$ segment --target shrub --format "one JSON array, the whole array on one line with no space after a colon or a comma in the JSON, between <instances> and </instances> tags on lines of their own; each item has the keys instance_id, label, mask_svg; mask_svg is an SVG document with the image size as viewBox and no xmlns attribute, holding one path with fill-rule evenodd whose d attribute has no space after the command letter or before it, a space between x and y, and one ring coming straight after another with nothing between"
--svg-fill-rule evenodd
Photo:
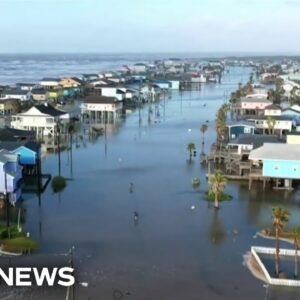
<instances>
[{"instance_id":1,"label":"shrub","mask_svg":"<svg viewBox=\"0 0 300 300\"><path fill-rule=\"evenodd\" d=\"M61 176L57 176L53 178L52 181L51 186L52 184L52 188L55 194L56 193L62 191L66 186L66 179L63 177Z\"/></svg>"}]
</instances>

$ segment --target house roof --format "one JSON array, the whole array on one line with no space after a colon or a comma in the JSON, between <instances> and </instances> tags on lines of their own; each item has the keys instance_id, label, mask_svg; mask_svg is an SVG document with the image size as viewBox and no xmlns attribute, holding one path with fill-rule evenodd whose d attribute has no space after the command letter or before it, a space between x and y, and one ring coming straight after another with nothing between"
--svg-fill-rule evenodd
<instances>
[{"instance_id":1,"label":"house roof","mask_svg":"<svg viewBox=\"0 0 300 300\"><path fill-rule=\"evenodd\" d=\"M249 157L250 160L284 160L295 161L299 162L300 160L300 149L299 145L295 144L290 144L280 143L276 144L272 143L265 143L263 146L251 151Z\"/></svg>"},{"instance_id":2,"label":"house roof","mask_svg":"<svg viewBox=\"0 0 300 300\"><path fill-rule=\"evenodd\" d=\"M21 147L24 147L29 149L34 152L38 153L40 148L40 144L37 143L32 141L27 142L25 141L4 141L0 142L0 150L3 149L7 150L8 151L13 151Z\"/></svg>"},{"instance_id":3,"label":"house roof","mask_svg":"<svg viewBox=\"0 0 300 300\"><path fill-rule=\"evenodd\" d=\"M93 96L87 96L84 100L85 103L106 104L104 103L111 104L112 104L120 101L117 98L113 97L100 96L96 95L91 95Z\"/></svg>"},{"instance_id":4,"label":"house roof","mask_svg":"<svg viewBox=\"0 0 300 300\"><path fill-rule=\"evenodd\" d=\"M71 77L71 79L82 85L86 83L85 82L77 77Z\"/></svg>"},{"instance_id":5,"label":"house roof","mask_svg":"<svg viewBox=\"0 0 300 300\"><path fill-rule=\"evenodd\" d=\"M0 149L4 149L10 151L12 151L24 145L24 142L12 141L2 141L4 142L0 142Z\"/></svg>"},{"instance_id":6,"label":"house roof","mask_svg":"<svg viewBox=\"0 0 300 300\"><path fill-rule=\"evenodd\" d=\"M227 121L226 126L228 127L243 126L251 127L255 128L255 124L252 122L241 120L239 121Z\"/></svg>"},{"instance_id":7,"label":"house roof","mask_svg":"<svg viewBox=\"0 0 300 300\"><path fill-rule=\"evenodd\" d=\"M284 115L280 115L268 116L262 115L264 116L258 116L248 117L247 120L266 120L270 117L276 119L274 120L283 121L293 121L293 117Z\"/></svg>"},{"instance_id":8,"label":"house roof","mask_svg":"<svg viewBox=\"0 0 300 300\"><path fill-rule=\"evenodd\" d=\"M11 152L5 149L1 149L0 152L0 160L2 163L11 162L13 161L14 162L18 161L18 155ZM10 173L13 175L14 175L14 173ZM7 171L6 173L8 173Z\"/></svg>"},{"instance_id":9,"label":"house roof","mask_svg":"<svg viewBox=\"0 0 300 300\"><path fill-rule=\"evenodd\" d=\"M245 97L243 99L242 97L240 101L242 102L255 103L257 102L258 103L269 103L271 106L272 102L271 101L265 98L249 97L250 98Z\"/></svg>"},{"instance_id":10,"label":"house roof","mask_svg":"<svg viewBox=\"0 0 300 300\"><path fill-rule=\"evenodd\" d=\"M58 82L62 80L60 78L56 78L46 77L40 80L43 81L53 81Z\"/></svg>"},{"instance_id":11,"label":"house roof","mask_svg":"<svg viewBox=\"0 0 300 300\"><path fill-rule=\"evenodd\" d=\"M284 109L281 111L285 112L288 111L292 111L296 113L300 114L300 111L292 108L290 107Z\"/></svg>"},{"instance_id":12,"label":"house roof","mask_svg":"<svg viewBox=\"0 0 300 300\"><path fill-rule=\"evenodd\" d=\"M2 94L7 95L26 95L30 92L29 91L18 89L10 89L8 90L4 90L2 93Z\"/></svg>"},{"instance_id":13,"label":"house roof","mask_svg":"<svg viewBox=\"0 0 300 300\"><path fill-rule=\"evenodd\" d=\"M53 117L55 117L66 114L66 112L59 110L58 110L52 106L48 104L42 104L38 105L33 106L41 112L41 113L49 115Z\"/></svg>"},{"instance_id":14,"label":"house roof","mask_svg":"<svg viewBox=\"0 0 300 300\"><path fill-rule=\"evenodd\" d=\"M167 80L162 79L158 80L155 80L154 83L157 84L161 84L159 83L164 84L169 84L169 81Z\"/></svg>"},{"instance_id":15,"label":"house roof","mask_svg":"<svg viewBox=\"0 0 300 300\"><path fill-rule=\"evenodd\" d=\"M126 92L121 90L122 89L117 89L117 94L126 94Z\"/></svg>"},{"instance_id":16,"label":"house roof","mask_svg":"<svg viewBox=\"0 0 300 300\"><path fill-rule=\"evenodd\" d=\"M40 144L33 141L29 141L25 143L24 146L25 147L37 153L38 153L41 147L41 145Z\"/></svg>"},{"instance_id":17,"label":"house roof","mask_svg":"<svg viewBox=\"0 0 300 300\"><path fill-rule=\"evenodd\" d=\"M262 135L256 134L252 135L248 134L240 134L238 138L230 140L228 144L229 145L253 145L253 147L254 149L260 147L265 143L282 143L284 142L277 137L279 136L269 135Z\"/></svg>"},{"instance_id":18,"label":"house roof","mask_svg":"<svg viewBox=\"0 0 300 300\"><path fill-rule=\"evenodd\" d=\"M98 74L92 73L88 74L82 74L82 76L87 78L90 77L99 77Z\"/></svg>"},{"instance_id":19,"label":"house roof","mask_svg":"<svg viewBox=\"0 0 300 300\"><path fill-rule=\"evenodd\" d=\"M16 83L16 86L25 86L32 87L36 85L36 83Z\"/></svg>"},{"instance_id":20,"label":"house roof","mask_svg":"<svg viewBox=\"0 0 300 300\"><path fill-rule=\"evenodd\" d=\"M44 95L48 92L46 90L42 89L33 89L31 92L31 94L36 95Z\"/></svg>"},{"instance_id":21,"label":"house roof","mask_svg":"<svg viewBox=\"0 0 300 300\"><path fill-rule=\"evenodd\" d=\"M16 129L8 127L5 127L0 129L0 141L15 141L19 139L25 139L23 138L31 139L35 137L35 132L33 131L31 131Z\"/></svg>"},{"instance_id":22,"label":"house roof","mask_svg":"<svg viewBox=\"0 0 300 300\"><path fill-rule=\"evenodd\" d=\"M275 104L272 104L267 106L266 105L265 110L282 110L280 106Z\"/></svg>"},{"instance_id":23,"label":"house roof","mask_svg":"<svg viewBox=\"0 0 300 300\"><path fill-rule=\"evenodd\" d=\"M19 102L19 99L17 99L12 97L10 98L0 98L0 102L10 102L14 101L15 102Z\"/></svg>"}]
</instances>

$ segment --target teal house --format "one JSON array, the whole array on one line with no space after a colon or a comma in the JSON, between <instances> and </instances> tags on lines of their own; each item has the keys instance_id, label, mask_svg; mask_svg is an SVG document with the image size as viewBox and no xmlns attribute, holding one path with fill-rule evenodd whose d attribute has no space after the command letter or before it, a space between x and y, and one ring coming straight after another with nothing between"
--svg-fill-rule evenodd
<instances>
[{"instance_id":1,"label":"teal house","mask_svg":"<svg viewBox=\"0 0 300 300\"><path fill-rule=\"evenodd\" d=\"M228 134L227 136L227 140L235 139L239 137L239 135L244 134L255 134L255 125L253 122L243 121L229 121L231 122L227 122L226 126Z\"/></svg>"}]
</instances>

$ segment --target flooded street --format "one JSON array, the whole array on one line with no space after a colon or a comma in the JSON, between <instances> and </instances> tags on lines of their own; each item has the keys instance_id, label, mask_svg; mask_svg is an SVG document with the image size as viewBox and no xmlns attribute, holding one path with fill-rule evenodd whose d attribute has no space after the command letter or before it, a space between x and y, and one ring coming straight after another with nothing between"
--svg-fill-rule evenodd
<instances>
[{"instance_id":1,"label":"flooded street","mask_svg":"<svg viewBox=\"0 0 300 300\"><path fill-rule=\"evenodd\" d=\"M290 225L295 225L300 219L300 193L296 190L290 192L267 190L263 193L260 184L254 183L252 190L248 192L248 182L229 182L225 190L234 197L231 202L221 202L221 209L217 212L203 197L208 188L206 179L207 165L200 165L201 140L200 125L208 121L208 130L205 136L205 148L206 154L216 137L214 120L217 109L237 86L239 81L246 82L252 69L235 67L222 78L223 83L202 85L202 89L180 93L176 90L156 107L152 103L152 113L149 114L149 106L145 105L140 112L141 123L138 110L127 116L126 120L114 128L107 127L107 138L100 136L97 141L79 140L73 148L73 170L70 174L70 162L67 151L62 153L62 175L70 179L65 190L59 194L53 194L50 185L43 195L39 208L37 196L27 194L22 205L26 210L25 227L40 244L40 250L30 258L43 257L57 253L67 252L71 246L75 246L75 265L78 282L89 282L89 287L75 286L75 299L85 300L112 299L156 300L231 299L265 299L266 290L262 282L253 277L243 263L243 255L254 245L273 245L273 241L252 238L257 231L272 224L271 207L284 202L291 213ZM268 300L300 299L300 290L283 288L268 288ZM49 155L43 161L43 172L58 175L57 155ZM191 164L187 162L189 155L186 147L189 142L195 142L197 149L197 155ZM42 300L54 299L51 293L60 294L55 299L65 299L65 290L54 290L43 294ZM17 299L42 299L37 296L41 291L28 291ZM193 177L200 177L201 183L198 190L193 189L191 182ZM134 211L139 214L138 222L134 223ZM134 186L133 193L128 192L131 181ZM240 232L237 236L232 232L236 229ZM190 210L193 204L196 210Z\"/></svg>"}]
</instances>

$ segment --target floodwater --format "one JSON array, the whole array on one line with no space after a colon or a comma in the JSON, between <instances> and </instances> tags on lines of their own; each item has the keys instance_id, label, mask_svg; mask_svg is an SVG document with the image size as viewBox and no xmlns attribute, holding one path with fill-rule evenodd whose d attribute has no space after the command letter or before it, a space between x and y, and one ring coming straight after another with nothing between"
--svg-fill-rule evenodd
<instances>
[{"instance_id":1,"label":"floodwater","mask_svg":"<svg viewBox=\"0 0 300 300\"><path fill-rule=\"evenodd\" d=\"M274 241L255 238L255 232L271 225L271 206L285 204L291 211L290 227L299 223L300 200L299 191L290 192L267 190L263 193L260 184L254 184L250 193L246 182L229 182L226 189L233 197L232 201L221 203L221 209L217 212L202 198L208 186L205 177L208 167L200 165L201 136L199 128L202 123L208 121L209 129L205 136L206 152L215 138L214 119L216 110L237 86L239 81L247 81L251 70L244 68L231 68L229 73L224 75L223 84L210 84L192 92L186 91L182 96L175 90L170 98L160 102L159 107L153 106L149 121L147 104L141 111L141 124L138 110L128 116L126 120L114 128L108 127L107 139L103 136L94 142L79 139L73 151L73 171L71 175L70 162L66 151L62 155L62 174L70 179L64 192L53 194L50 185L42 196L40 208L36 195L26 195L22 207L26 209L24 226L40 244L39 252L30 256L32 260L51 257L56 253L67 252L71 246L75 246L75 265L78 282L89 282L89 287L75 286L75 299L106 299L159 300L206 299L212 300L227 299L267 299L280 300L295 300L300 298L300 290L291 288L264 288L262 282L253 277L243 263L243 255L254 245L273 245ZM44 289L25 290L17 299L65 299L65 290L52 288L47 294ZM51 154L43 160L43 173L57 174L57 156ZM198 155L188 164L188 152L185 145L190 142L196 143ZM193 189L191 179L196 176L202 180L198 190ZM139 214L138 224L134 223L133 215L135 211ZM134 183L134 192L129 192L130 182ZM236 235L232 232L236 229L240 232ZM196 210L190 210L193 204Z\"/></svg>"}]
</instances>

